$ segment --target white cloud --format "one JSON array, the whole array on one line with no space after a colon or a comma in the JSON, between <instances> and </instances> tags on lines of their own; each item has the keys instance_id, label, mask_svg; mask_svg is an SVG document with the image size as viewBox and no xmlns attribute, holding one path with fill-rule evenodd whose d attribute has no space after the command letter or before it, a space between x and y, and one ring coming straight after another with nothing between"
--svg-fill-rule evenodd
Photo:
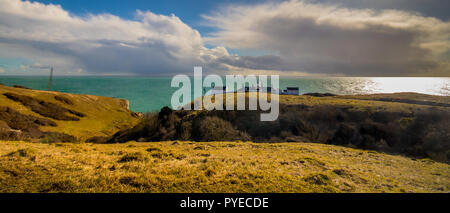
<instances>
[{"instance_id":1,"label":"white cloud","mask_svg":"<svg viewBox=\"0 0 450 213\"><path fill-rule=\"evenodd\" d=\"M194 66L203 66L205 72L224 73L222 72L273 73L295 75L443 75L450 76L450 41L450 24L439 19L426 17L419 14L394 10L375 11L366 9L351 9L325 4L316 4L294 1L243 6L235 4L204 17L209 23L219 31L204 39L198 31L185 24L175 15L165 16L146 11L136 11L134 20L126 20L110 14L92 14L84 16L72 15L60 6L56 5L16 0L0 0L0 58L23 59L28 62L54 67L57 74L156 74L191 73ZM226 48L241 50L252 50L269 53L264 56L244 56L230 55ZM25 66L17 69L25 70L33 75L38 71ZM205 48L205 41L216 46L215 48Z\"/></svg>"},{"instance_id":2,"label":"white cloud","mask_svg":"<svg viewBox=\"0 0 450 213\"><path fill-rule=\"evenodd\" d=\"M443 75L450 76L449 60L450 40L450 23L431 17L425 17L416 13L393 10L350 9L331 5L332 4L306 3L299 0L279 3L265 3L257 5L232 5L218 12L204 16L210 26L219 29L204 40L213 45L223 45L230 48L268 51L274 53L274 57L258 58L248 58L238 57L232 58L234 64L245 67L264 69L278 69L331 74L384 76L425 75Z\"/></svg>"},{"instance_id":3,"label":"white cloud","mask_svg":"<svg viewBox=\"0 0 450 213\"><path fill-rule=\"evenodd\" d=\"M137 11L135 20L125 20L111 14L89 15L85 17L73 16L57 5L48 5L36 2L31 2L16 0L0 0L0 52L0 57L9 58L26 58L37 63L54 66L60 73L76 72L82 70L91 73L136 73L143 74L181 72L192 72L192 66L206 64L205 55L217 53L217 51L204 48L203 40L198 31L191 28L174 15L169 16L159 15L149 12Z\"/></svg>"},{"instance_id":4,"label":"white cloud","mask_svg":"<svg viewBox=\"0 0 450 213\"><path fill-rule=\"evenodd\" d=\"M0 68L0 73L4 73L6 71L2 68Z\"/></svg>"}]
</instances>

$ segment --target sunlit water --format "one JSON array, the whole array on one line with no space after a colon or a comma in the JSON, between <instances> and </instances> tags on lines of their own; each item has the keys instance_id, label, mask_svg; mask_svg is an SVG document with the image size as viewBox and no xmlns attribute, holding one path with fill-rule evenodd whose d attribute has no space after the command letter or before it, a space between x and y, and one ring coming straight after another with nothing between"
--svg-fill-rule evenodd
<instances>
[{"instance_id":1,"label":"sunlit water","mask_svg":"<svg viewBox=\"0 0 450 213\"><path fill-rule=\"evenodd\" d=\"M54 77L53 89L57 91L80 94L88 94L112 97L123 98L130 101L130 106L132 110L142 112L158 110L164 106L170 106L171 97L173 93L178 88L171 88L171 77ZM341 94L361 94L382 93L405 92L414 92L435 95L450 96L450 78L398 78L394 77L380 78L348 78L344 77L328 78L312 78L280 77L280 87L295 86L300 87L300 94L313 92ZM48 83L48 77L37 76L0 76L0 83L7 85L21 85L40 90L46 90Z\"/></svg>"}]
</instances>

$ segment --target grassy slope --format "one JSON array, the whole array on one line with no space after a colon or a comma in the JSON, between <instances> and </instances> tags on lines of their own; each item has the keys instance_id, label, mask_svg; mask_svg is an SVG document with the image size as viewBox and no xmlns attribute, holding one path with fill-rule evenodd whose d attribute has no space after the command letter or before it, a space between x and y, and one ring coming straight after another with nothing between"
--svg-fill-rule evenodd
<instances>
[{"instance_id":1,"label":"grassy slope","mask_svg":"<svg viewBox=\"0 0 450 213\"><path fill-rule=\"evenodd\" d=\"M138 122L138 119L131 116L131 111L126 108L126 101L120 99L88 95L78 95L66 93L43 91L15 88L0 85L0 106L8 106L18 111L23 114L36 116L37 117L43 117L18 102L13 101L7 98L3 94L9 92L32 97L41 100L47 101L85 114L87 116L78 121L63 121L53 120L57 123L57 127L41 127L41 131L49 131L60 132L75 136L81 140L84 140L93 136L104 136L112 134L116 132L121 128L132 126ZM65 104L54 99L55 95L63 96L68 98L74 102L74 105Z\"/></svg>"},{"instance_id":2,"label":"grassy slope","mask_svg":"<svg viewBox=\"0 0 450 213\"><path fill-rule=\"evenodd\" d=\"M450 111L450 107L439 106L435 106L427 104L420 104L399 102L395 101L396 99L407 100L428 101L434 103L442 103L446 104L450 103L450 97L443 97L423 95L422 94L408 93L409 95L404 96L404 93L396 93L392 94L366 95L343 96L325 97L299 96L280 95L280 103L285 104L303 104L308 106L323 105L332 105L347 106L352 108L355 110L371 110L372 112L381 111L410 113L415 109L419 109L438 108L446 111ZM394 99L391 101L382 101L377 99L382 98L386 98L388 97ZM423 99L420 97L428 97L428 99Z\"/></svg>"},{"instance_id":3,"label":"grassy slope","mask_svg":"<svg viewBox=\"0 0 450 213\"><path fill-rule=\"evenodd\" d=\"M259 144L247 142L221 142L203 143L181 142L173 142L141 143L131 142L124 144L45 144L21 142L2 142L0 150L0 192L450 192L450 165L426 160L415 160L404 157L329 145L302 143Z\"/></svg>"},{"instance_id":4,"label":"grassy slope","mask_svg":"<svg viewBox=\"0 0 450 213\"><path fill-rule=\"evenodd\" d=\"M339 96L341 98L357 99L370 100L390 100L394 101L398 100L400 101L405 100L423 102L431 102L443 104L450 104L450 96L438 96L415 93L411 93L405 92L404 93L382 94L359 95L355 95Z\"/></svg>"},{"instance_id":5,"label":"grassy slope","mask_svg":"<svg viewBox=\"0 0 450 213\"><path fill-rule=\"evenodd\" d=\"M389 94L356 95L320 97L300 95L301 96L287 95L277 95L280 104L293 105L301 104L309 106L324 105L329 105L345 107L349 107L355 110L369 110L373 112L379 111L398 112L402 112L409 113L416 109L421 109L438 108L446 111L450 111L450 107L446 106L437 106L432 104L450 105L450 96L437 96L414 93L393 93ZM234 103L237 104L236 95L229 97L226 95L222 96L225 104L232 97L234 97ZM260 95L261 98L266 98L270 101L272 97L264 95ZM248 103L249 93L246 93L245 96ZM254 93L252 97L257 97L257 93ZM200 97L194 101L201 101ZM411 101L411 104L406 102ZM387 101L388 98L391 101ZM213 102L214 98L212 98Z\"/></svg>"}]
</instances>

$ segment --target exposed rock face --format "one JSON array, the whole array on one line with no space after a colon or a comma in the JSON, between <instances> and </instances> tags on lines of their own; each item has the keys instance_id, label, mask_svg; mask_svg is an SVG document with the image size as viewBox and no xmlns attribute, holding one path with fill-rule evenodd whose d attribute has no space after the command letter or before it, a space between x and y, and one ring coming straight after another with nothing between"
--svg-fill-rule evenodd
<instances>
[{"instance_id":1,"label":"exposed rock face","mask_svg":"<svg viewBox=\"0 0 450 213\"><path fill-rule=\"evenodd\" d=\"M128 110L130 110L129 105L130 107L130 102L128 100L124 99L119 99L120 101L120 105L124 108Z\"/></svg>"},{"instance_id":2,"label":"exposed rock face","mask_svg":"<svg viewBox=\"0 0 450 213\"><path fill-rule=\"evenodd\" d=\"M140 112L132 112L132 116L136 118L144 118L144 113Z\"/></svg>"}]
</instances>

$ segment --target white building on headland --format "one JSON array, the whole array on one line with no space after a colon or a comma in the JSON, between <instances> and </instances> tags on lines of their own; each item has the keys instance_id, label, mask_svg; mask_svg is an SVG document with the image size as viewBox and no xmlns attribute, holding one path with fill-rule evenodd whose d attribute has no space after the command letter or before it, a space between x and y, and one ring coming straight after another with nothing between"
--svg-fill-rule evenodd
<instances>
[{"instance_id":1,"label":"white building on headland","mask_svg":"<svg viewBox=\"0 0 450 213\"><path fill-rule=\"evenodd\" d=\"M270 87L258 87L260 86L254 87L246 86L244 87L239 89L235 92L258 92L263 91L270 93L272 92L276 94L285 95L299 95L299 88L297 87L288 87L284 90L280 90ZM232 90L227 90L227 89L226 85L222 87L214 87L205 94L206 95L222 94L226 93L233 92Z\"/></svg>"},{"instance_id":2,"label":"white building on headland","mask_svg":"<svg viewBox=\"0 0 450 213\"><path fill-rule=\"evenodd\" d=\"M287 87L286 89L282 91L283 92L279 94L290 95L299 95L299 87Z\"/></svg>"}]
</instances>

